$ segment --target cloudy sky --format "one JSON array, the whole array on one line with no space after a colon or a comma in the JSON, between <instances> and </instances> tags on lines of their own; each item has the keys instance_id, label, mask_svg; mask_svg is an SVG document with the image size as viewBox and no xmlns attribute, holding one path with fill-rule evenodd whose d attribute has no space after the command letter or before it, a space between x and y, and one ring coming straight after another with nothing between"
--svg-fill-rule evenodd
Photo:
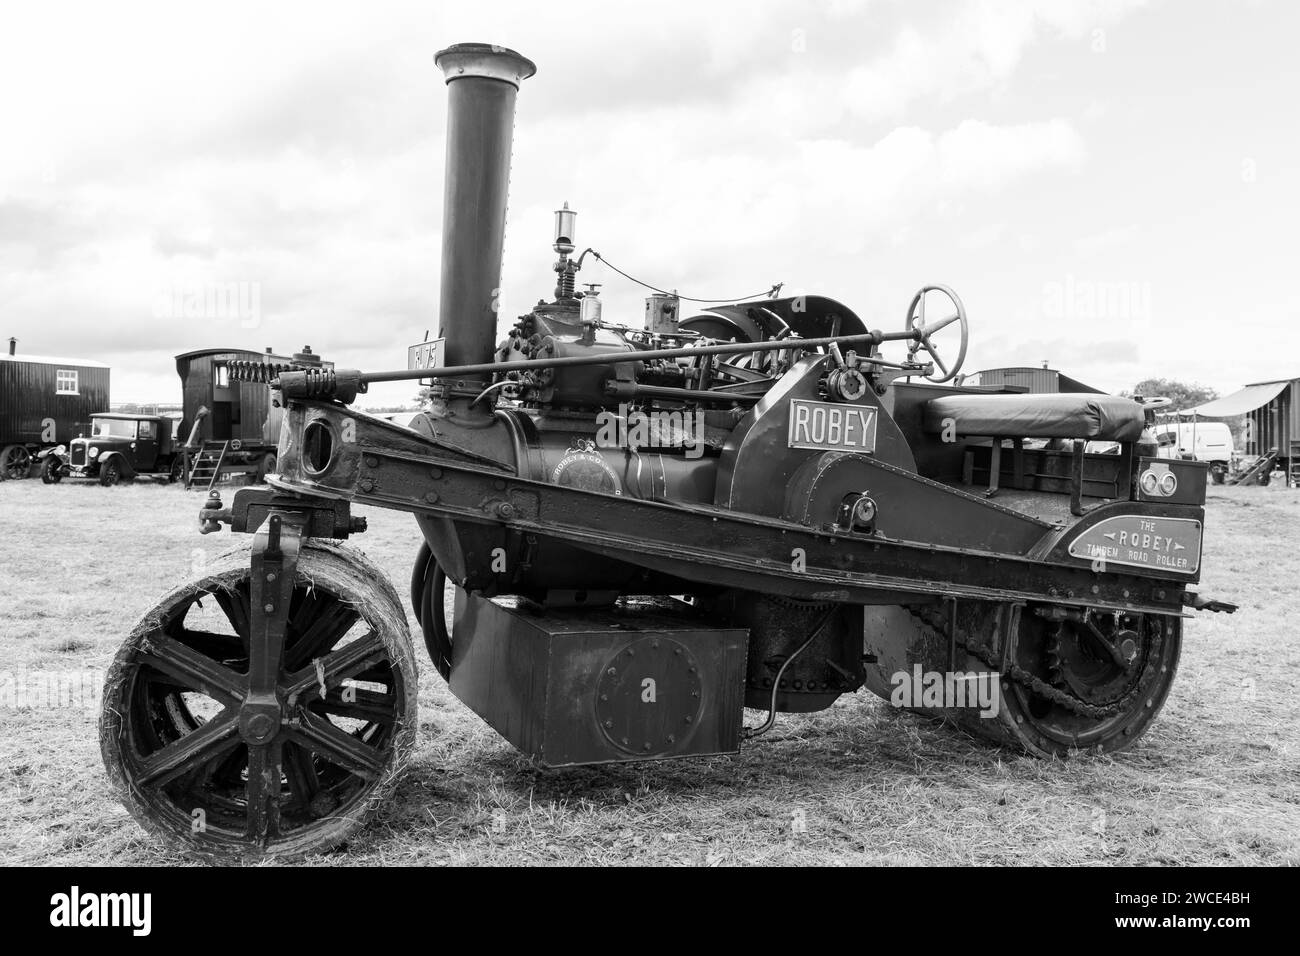
<instances>
[{"instance_id":1,"label":"cloudy sky","mask_svg":"<svg viewBox=\"0 0 1300 956\"><path fill-rule=\"evenodd\" d=\"M511 319L552 289L551 212L565 199L579 212L577 237L631 273L703 298L744 294L776 283L841 299L872 327L897 328L917 286L943 281L963 296L973 336L966 369L1047 361L1098 387L1120 390L1151 374L1198 381L1229 392L1243 382L1300 374L1300 312L1295 215L1300 208L1300 139L1295 128L1300 17L1296 3L1015 0L613 3L130 3L42 3L10 7L0 39L0 337L18 336L20 351L96 358L113 365L113 401L179 401L173 354L205 346L313 348L342 365L375 370L405 366L405 347L436 327L445 91L431 54L456 41L510 45L539 64L519 98L502 313ZM605 283L605 317L639 323L644 292L592 263L581 278ZM370 403L403 402L415 390L402 384L372 392Z\"/></svg>"}]
</instances>

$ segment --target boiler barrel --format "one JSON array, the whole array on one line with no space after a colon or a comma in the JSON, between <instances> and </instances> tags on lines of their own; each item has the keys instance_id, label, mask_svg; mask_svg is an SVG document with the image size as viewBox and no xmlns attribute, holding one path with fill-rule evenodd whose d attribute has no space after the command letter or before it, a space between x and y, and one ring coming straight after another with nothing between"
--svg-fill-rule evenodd
<instances>
[{"instance_id":1,"label":"boiler barrel","mask_svg":"<svg viewBox=\"0 0 1300 956\"><path fill-rule=\"evenodd\" d=\"M435 55L435 62L445 73L449 96L440 297L440 335L446 337L445 358L448 365L491 363L496 345L497 299L499 293L516 96L520 81L535 74L534 63L514 52L491 44L457 44ZM471 382L457 391L475 388Z\"/></svg>"}]
</instances>

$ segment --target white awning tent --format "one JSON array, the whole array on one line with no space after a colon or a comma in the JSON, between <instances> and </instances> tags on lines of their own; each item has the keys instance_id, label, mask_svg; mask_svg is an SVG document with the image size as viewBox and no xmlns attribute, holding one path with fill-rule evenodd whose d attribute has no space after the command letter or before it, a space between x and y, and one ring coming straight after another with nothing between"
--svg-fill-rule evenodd
<instances>
[{"instance_id":1,"label":"white awning tent","mask_svg":"<svg viewBox=\"0 0 1300 956\"><path fill-rule=\"evenodd\" d=\"M1193 416L1201 418L1226 418L1242 416L1269 403L1290 385L1288 379L1283 381L1262 383L1248 385L1237 392L1192 408L1180 410L1177 414L1181 416Z\"/></svg>"}]
</instances>

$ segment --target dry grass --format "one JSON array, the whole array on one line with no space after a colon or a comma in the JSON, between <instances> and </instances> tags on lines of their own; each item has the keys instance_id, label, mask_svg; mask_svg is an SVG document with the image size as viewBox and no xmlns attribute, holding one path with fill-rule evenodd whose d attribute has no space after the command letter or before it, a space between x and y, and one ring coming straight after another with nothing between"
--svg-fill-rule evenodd
<instances>
[{"instance_id":1,"label":"dry grass","mask_svg":"<svg viewBox=\"0 0 1300 956\"><path fill-rule=\"evenodd\" d=\"M1182 668L1167 707L1151 731L1131 752L1116 757L1044 762L999 751L859 694L821 714L782 718L773 734L734 757L549 772L529 764L448 693L431 667L422 668L420 744L409 773L380 819L343 851L317 859L321 864L847 864L1300 864L1300 777L1297 748L1300 596L1300 492L1273 487L1215 490L1209 506L1204 592L1242 604L1236 616L1202 615L1187 627ZM0 483L0 673L106 668L119 642L164 589L185 574L199 552L213 557L229 544L229 534L199 537L194 520L201 496L159 484L118 488L25 481ZM0 858L9 863L180 863L145 835L109 795L98 749L94 710L0 708ZM402 594L419 539L412 518L374 511L370 532L356 542L389 573Z\"/></svg>"}]
</instances>

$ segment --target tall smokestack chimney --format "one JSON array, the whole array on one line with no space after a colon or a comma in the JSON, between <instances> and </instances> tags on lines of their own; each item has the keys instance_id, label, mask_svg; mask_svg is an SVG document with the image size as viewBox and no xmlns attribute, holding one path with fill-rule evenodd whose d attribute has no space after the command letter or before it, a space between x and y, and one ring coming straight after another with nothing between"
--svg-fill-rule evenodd
<instances>
[{"instance_id":1,"label":"tall smokestack chimney","mask_svg":"<svg viewBox=\"0 0 1300 956\"><path fill-rule=\"evenodd\" d=\"M434 63L443 70L449 90L440 299L440 335L446 338L445 360L448 365L491 363L495 351L497 318L496 301L499 293L516 96L521 82L535 73L535 64L513 51L486 43L456 44L436 54ZM475 392L481 388L486 379L452 388L453 393Z\"/></svg>"},{"instance_id":2,"label":"tall smokestack chimney","mask_svg":"<svg viewBox=\"0 0 1300 956\"><path fill-rule=\"evenodd\" d=\"M9 341L9 350L8 354L12 356L16 354L16 349L17 339L14 337L10 337L8 341Z\"/></svg>"}]
</instances>

